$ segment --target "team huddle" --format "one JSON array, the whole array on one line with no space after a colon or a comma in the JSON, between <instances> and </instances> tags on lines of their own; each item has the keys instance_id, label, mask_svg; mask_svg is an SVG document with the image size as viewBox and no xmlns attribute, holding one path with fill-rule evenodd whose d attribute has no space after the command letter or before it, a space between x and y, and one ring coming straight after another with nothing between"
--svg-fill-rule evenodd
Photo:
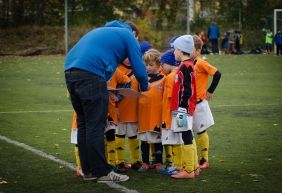
<instances>
[{"instance_id":1,"label":"team huddle","mask_svg":"<svg viewBox=\"0 0 282 193\"><path fill-rule=\"evenodd\" d=\"M162 53L155 49L146 41L140 42L141 50L148 74L149 90L141 92L143 94L138 97L130 97L124 96L118 93L109 91L108 116L105 132L105 153L108 164L112 166L117 173L124 173L128 169L133 169L143 173L150 169L154 169L161 174L175 178L185 178L189 179L199 175L201 170L209 167L208 157L209 143L209 138L207 129L214 124L213 117L208 102L212 97L213 92L216 88L221 76L220 72L213 66L199 57L203 43L198 36L185 35L178 37L173 37L170 41L170 48L166 52ZM117 68L113 75L107 82L107 88L128 88L140 92L139 84L135 77L129 60L125 59ZM75 151L77 167L77 175L83 175L81 168L80 159L77 146L75 146ZM74 112L72 128L72 134L74 139L76 137L77 125L76 120L78 120ZM125 151L125 142L128 142L129 156L129 161L126 160ZM211 84L207 90L209 76L213 77ZM71 141L76 144L77 140ZM199 149L199 159L197 149Z\"/></svg>"},{"instance_id":2,"label":"team huddle","mask_svg":"<svg viewBox=\"0 0 282 193\"><path fill-rule=\"evenodd\" d=\"M65 70L66 81L72 104L75 111L73 118L72 133L72 143L76 144L75 149L77 168L77 175L83 176L83 180L97 180L97 182L106 182L110 181L119 182L128 180L129 176L121 174L130 168L144 173L153 168L162 175L180 179L190 179L199 175L201 170L209 167L208 157L209 143L208 128L214 124L213 117L208 102L212 97L222 74L213 66L199 57L203 44L199 36L184 35L173 37L169 42L169 49L163 53L153 48L148 41L137 42L139 31L133 23L125 23L118 21L113 21L108 23L103 27L95 29L86 34L70 51L66 57ZM129 95L116 91L121 89L133 92L138 95ZM128 142L129 160L126 160L125 143ZM213 77L211 83L207 89L209 76ZM200 152L198 157L197 148Z\"/></svg>"}]
</instances>

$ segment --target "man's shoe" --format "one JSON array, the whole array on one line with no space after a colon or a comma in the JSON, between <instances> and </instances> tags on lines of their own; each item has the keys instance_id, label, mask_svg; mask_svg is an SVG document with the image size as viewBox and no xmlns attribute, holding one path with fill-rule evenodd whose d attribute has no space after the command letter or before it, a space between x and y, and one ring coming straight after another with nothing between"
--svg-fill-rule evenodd
<instances>
[{"instance_id":1,"label":"man's shoe","mask_svg":"<svg viewBox=\"0 0 282 193\"><path fill-rule=\"evenodd\" d=\"M193 171L189 173L184 169L182 169L182 170L177 173L178 174L172 175L171 176L172 178L179 179L191 179L195 177L195 175L194 171Z\"/></svg>"},{"instance_id":2,"label":"man's shoe","mask_svg":"<svg viewBox=\"0 0 282 193\"><path fill-rule=\"evenodd\" d=\"M209 164L203 157L200 161L199 165L200 169L207 169L209 166Z\"/></svg>"},{"instance_id":3,"label":"man's shoe","mask_svg":"<svg viewBox=\"0 0 282 193\"><path fill-rule=\"evenodd\" d=\"M99 183L114 182L123 182L128 180L129 178L129 176L125 175L119 174L113 171L112 170L109 174L108 172L108 175L104 176L98 178L97 181Z\"/></svg>"},{"instance_id":4,"label":"man's shoe","mask_svg":"<svg viewBox=\"0 0 282 193\"><path fill-rule=\"evenodd\" d=\"M143 173L147 172L150 168L148 164L144 163L142 163L140 168L137 170L142 173Z\"/></svg>"},{"instance_id":5,"label":"man's shoe","mask_svg":"<svg viewBox=\"0 0 282 193\"><path fill-rule=\"evenodd\" d=\"M94 176L90 173L88 174L86 175L85 173L83 176L83 180L88 181L95 180L98 178Z\"/></svg>"}]
</instances>

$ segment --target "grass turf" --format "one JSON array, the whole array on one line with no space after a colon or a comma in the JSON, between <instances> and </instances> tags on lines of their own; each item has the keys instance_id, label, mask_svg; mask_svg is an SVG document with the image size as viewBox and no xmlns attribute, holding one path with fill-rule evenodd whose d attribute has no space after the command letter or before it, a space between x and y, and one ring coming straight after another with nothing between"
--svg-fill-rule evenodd
<instances>
[{"instance_id":1,"label":"grass turf","mask_svg":"<svg viewBox=\"0 0 282 193\"><path fill-rule=\"evenodd\" d=\"M134 171L128 171L131 180L121 184L142 193L211 192L280 192L282 185L281 181L282 177L281 154L282 146L282 98L281 94L282 86L282 58L270 55L258 55L222 56L208 56L208 61L217 67L222 73L222 79L215 93L214 99L210 104L217 124L209 130L210 142L210 168L202 172L200 176L192 180L175 180L161 176L152 170L144 174L140 174ZM66 91L63 72L63 56L41 56L37 57L0 57L0 64L0 113L0 134L29 145L62 159L74 163L73 152L73 147L70 143L71 111L53 112L3 113L3 112L22 111L71 110L71 106L66 97ZM103 192L107 191L117 192L107 186L91 182L84 182L74 176L74 172L20 148L0 141L0 192Z\"/></svg>"}]
</instances>

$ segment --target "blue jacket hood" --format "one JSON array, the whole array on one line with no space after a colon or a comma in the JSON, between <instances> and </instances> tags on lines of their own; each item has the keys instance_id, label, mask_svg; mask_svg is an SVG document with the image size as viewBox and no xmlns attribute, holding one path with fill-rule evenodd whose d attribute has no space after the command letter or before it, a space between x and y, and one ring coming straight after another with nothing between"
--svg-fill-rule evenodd
<instances>
[{"instance_id":1,"label":"blue jacket hood","mask_svg":"<svg viewBox=\"0 0 282 193\"><path fill-rule=\"evenodd\" d=\"M114 21L107 22L105 25L105 27L113 27L126 28L130 30L132 33L132 28L130 26L123 22L116 20L112 20Z\"/></svg>"}]
</instances>

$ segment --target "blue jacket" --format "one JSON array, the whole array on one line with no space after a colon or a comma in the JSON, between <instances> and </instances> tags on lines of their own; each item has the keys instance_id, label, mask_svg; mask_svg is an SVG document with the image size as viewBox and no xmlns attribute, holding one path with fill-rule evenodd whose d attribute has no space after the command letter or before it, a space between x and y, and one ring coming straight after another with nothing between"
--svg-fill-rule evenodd
<instances>
[{"instance_id":1,"label":"blue jacket","mask_svg":"<svg viewBox=\"0 0 282 193\"><path fill-rule=\"evenodd\" d=\"M211 24L208 29L208 38L211 39L218 39L220 35L218 27L214 24Z\"/></svg>"},{"instance_id":2,"label":"blue jacket","mask_svg":"<svg viewBox=\"0 0 282 193\"><path fill-rule=\"evenodd\" d=\"M278 45L282 44L282 33L277 33L274 38L275 45L276 44L280 44Z\"/></svg>"},{"instance_id":3,"label":"blue jacket","mask_svg":"<svg viewBox=\"0 0 282 193\"><path fill-rule=\"evenodd\" d=\"M90 72L99 76L105 80L109 80L116 69L117 65L121 63L128 57L132 67L133 72L139 83L142 91L147 89L148 85L147 74L144 62L142 59L139 43L133 35L130 26L122 22L116 20L107 23L104 27L97 28L89 32L82 37L69 52L66 57L65 61L64 70L68 70L72 68L76 68L84 70Z\"/></svg>"}]
</instances>

